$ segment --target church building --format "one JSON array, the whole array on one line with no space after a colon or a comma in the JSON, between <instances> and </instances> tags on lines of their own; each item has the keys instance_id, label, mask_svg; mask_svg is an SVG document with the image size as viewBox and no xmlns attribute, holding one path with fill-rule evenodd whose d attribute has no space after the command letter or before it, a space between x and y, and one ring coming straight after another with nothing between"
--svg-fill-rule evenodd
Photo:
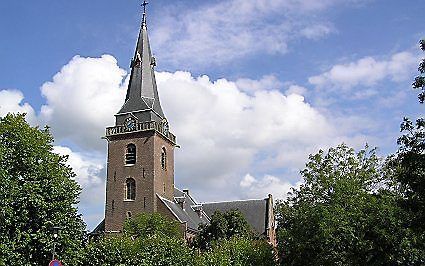
<instances>
[{"instance_id":1,"label":"church building","mask_svg":"<svg viewBox=\"0 0 425 266\"><path fill-rule=\"evenodd\" d=\"M193 238L198 232L199 224L208 224L213 213L217 210L223 212L238 209L245 217L250 225L259 235L263 235L271 244L276 245L272 195L256 200L244 200L207 203L198 203L186 189L180 190L175 186L174 177L174 149L178 147L176 136L172 133L160 102L154 71L156 64L155 59L152 55L148 37L146 15L146 2L144 2L142 21L135 52L131 64L131 75L124 104L115 116L115 125L107 128L105 138L108 144L105 218L93 232L108 234L122 232L125 219L144 212L150 213L157 212L179 222L186 239Z\"/></svg>"}]
</instances>

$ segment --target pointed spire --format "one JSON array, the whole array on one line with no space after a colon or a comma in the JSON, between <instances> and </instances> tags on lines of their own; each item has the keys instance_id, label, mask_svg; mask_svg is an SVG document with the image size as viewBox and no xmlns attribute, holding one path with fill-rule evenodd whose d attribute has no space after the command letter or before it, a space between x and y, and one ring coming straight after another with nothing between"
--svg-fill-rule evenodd
<instances>
[{"instance_id":1,"label":"pointed spire","mask_svg":"<svg viewBox=\"0 0 425 266\"><path fill-rule=\"evenodd\" d=\"M147 3L146 0L142 3L143 9L142 22L134 57L131 62L131 74L125 102L123 106L117 115L131 113L150 112L150 116L143 115L143 120L159 120L165 118L160 104L154 70L156 63L155 59L152 55L147 31L146 10Z\"/></svg>"}]
</instances>

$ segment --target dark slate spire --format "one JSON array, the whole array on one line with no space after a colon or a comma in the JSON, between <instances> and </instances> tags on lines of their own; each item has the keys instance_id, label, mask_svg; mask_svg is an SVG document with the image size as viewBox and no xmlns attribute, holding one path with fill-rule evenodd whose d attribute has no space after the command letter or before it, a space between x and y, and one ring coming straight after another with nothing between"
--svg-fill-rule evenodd
<instances>
[{"instance_id":1,"label":"dark slate spire","mask_svg":"<svg viewBox=\"0 0 425 266\"><path fill-rule=\"evenodd\" d=\"M127 91L125 102L117 116L120 116L124 114L132 113L141 120L140 122L148 120L156 120L156 121L164 119L165 117L160 104L154 70L156 64L151 52L147 30L146 15L146 7L147 3L145 0L142 5L143 7L143 14L141 27L138 38L137 45L134 57L131 62L131 75L129 85ZM151 114L146 114L148 112Z\"/></svg>"}]
</instances>

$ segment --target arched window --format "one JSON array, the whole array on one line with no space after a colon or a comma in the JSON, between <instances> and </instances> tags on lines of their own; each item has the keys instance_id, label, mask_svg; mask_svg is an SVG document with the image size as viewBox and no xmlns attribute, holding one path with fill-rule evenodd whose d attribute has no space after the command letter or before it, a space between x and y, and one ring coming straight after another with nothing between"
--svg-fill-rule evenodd
<instances>
[{"instance_id":1,"label":"arched window","mask_svg":"<svg viewBox=\"0 0 425 266\"><path fill-rule=\"evenodd\" d=\"M167 166L167 159L166 150L163 146L161 154L161 166L163 170L166 170Z\"/></svg>"},{"instance_id":2,"label":"arched window","mask_svg":"<svg viewBox=\"0 0 425 266\"><path fill-rule=\"evenodd\" d=\"M126 200L135 200L136 196L136 183L134 179L132 178L128 178L126 181Z\"/></svg>"},{"instance_id":3,"label":"arched window","mask_svg":"<svg viewBox=\"0 0 425 266\"><path fill-rule=\"evenodd\" d=\"M131 165L136 163L136 146L133 144L129 144L127 145L126 156L126 163L127 165Z\"/></svg>"}]
</instances>

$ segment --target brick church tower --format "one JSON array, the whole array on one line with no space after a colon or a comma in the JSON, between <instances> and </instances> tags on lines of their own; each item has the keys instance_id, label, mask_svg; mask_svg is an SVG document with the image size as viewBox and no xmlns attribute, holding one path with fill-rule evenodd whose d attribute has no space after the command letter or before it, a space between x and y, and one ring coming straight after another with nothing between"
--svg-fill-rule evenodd
<instances>
[{"instance_id":1,"label":"brick church tower","mask_svg":"<svg viewBox=\"0 0 425 266\"><path fill-rule=\"evenodd\" d=\"M174 149L176 145L176 140L174 134L170 133L168 123L160 104L154 72L155 60L152 56L148 38L146 18L146 3L145 1L143 16L135 53L131 63L131 75L124 104L116 115L115 126L106 128L106 138L108 142L107 178L106 185L105 232L118 232L122 230L125 219L142 212L158 212L159 197L172 201L174 197Z\"/></svg>"}]
</instances>

